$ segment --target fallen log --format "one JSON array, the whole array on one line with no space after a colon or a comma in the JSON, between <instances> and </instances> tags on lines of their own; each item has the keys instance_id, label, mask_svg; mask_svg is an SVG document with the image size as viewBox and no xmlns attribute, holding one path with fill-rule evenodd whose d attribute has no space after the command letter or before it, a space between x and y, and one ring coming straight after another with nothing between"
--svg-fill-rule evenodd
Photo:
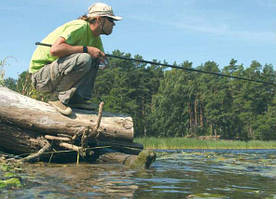
<instances>
[{"instance_id":1,"label":"fallen log","mask_svg":"<svg viewBox=\"0 0 276 199\"><path fill-rule=\"evenodd\" d=\"M97 112L93 111L74 109L74 112L70 118L62 115L59 113L51 106L47 103L36 100L22 95L4 87L0 87L0 118L2 122L11 123L23 129L38 131L44 134L54 135L61 134L67 134L72 136L81 132L90 131L90 136L96 136L99 134L102 139L115 139L132 141L134 136L133 125L132 118L126 115L109 113L102 112L101 125L97 128L97 132L93 129L97 124L98 117Z\"/></svg>"},{"instance_id":2,"label":"fallen log","mask_svg":"<svg viewBox=\"0 0 276 199\"><path fill-rule=\"evenodd\" d=\"M101 148L109 148L117 151L124 152L114 155L105 155L110 162L114 162L110 159L118 159L116 163L122 163L121 157L128 157L130 153L133 160L137 158L139 153L143 151L143 145L133 143L134 132L132 118L126 115L102 112L103 104L102 102L98 113L94 111L74 109L71 117L64 116L56 111L53 107L46 103L24 96L5 87L0 87L0 149L6 152L19 155L23 158L22 161L34 160L39 158L52 160L52 157L65 157L69 156L75 158L76 153L84 159L96 161L95 158L104 157L104 153L100 156L95 156L94 153L102 153ZM42 146L41 140L46 140L47 145ZM148 153L149 159L153 162L155 158L150 158L152 154ZM59 153L65 150L71 153ZM143 164L148 164L145 159Z\"/></svg>"}]
</instances>

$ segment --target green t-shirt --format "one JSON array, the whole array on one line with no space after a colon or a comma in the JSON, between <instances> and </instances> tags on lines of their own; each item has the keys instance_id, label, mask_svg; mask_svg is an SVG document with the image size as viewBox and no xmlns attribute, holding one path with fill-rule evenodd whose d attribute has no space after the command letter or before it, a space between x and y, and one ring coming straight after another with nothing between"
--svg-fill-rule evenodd
<instances>
[{"instance_id":1,"label":"green t-shirt","mask_svg":"<svg viewBox=\"0 0 276 199\"><path fill-rule=\"evenodd\" d=\"M83 46L92 46L104 51L102 43L100 36L96 37L93 35L88 22L87 22L83 20L74 20L72 21L67 23L59 27L42 40L42 43L51 44L52 44L60 37L61 37L65 38L66 42L67 43L74 46L78 45ZM30 73L35 73L45 65L50 63L57 59L59 57L52 56L50 53L50 47L42 46L38 46L34 52L30 63L29 70Z\"/></svg>"}]
</instances>

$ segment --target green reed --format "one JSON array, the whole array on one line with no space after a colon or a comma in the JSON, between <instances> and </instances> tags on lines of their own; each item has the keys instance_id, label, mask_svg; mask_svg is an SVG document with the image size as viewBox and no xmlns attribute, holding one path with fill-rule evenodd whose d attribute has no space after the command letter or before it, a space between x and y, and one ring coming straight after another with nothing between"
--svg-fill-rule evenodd
<instances>
[{"instance_id":1,"label":"green reed","mask_svg":"<svg viewBox=\"0 0 276 199\"><path fill-rule=\"evenodd\" d=\"M162 138L148 137L144 137L146 138L135 138L135 142L140 143L144 145L145 149L276 149L276 141L259 141L255 140L246 142L245 141L223 140L201 140L194 138L180 138L176 137Z\"/></svg>"}]
</instances>

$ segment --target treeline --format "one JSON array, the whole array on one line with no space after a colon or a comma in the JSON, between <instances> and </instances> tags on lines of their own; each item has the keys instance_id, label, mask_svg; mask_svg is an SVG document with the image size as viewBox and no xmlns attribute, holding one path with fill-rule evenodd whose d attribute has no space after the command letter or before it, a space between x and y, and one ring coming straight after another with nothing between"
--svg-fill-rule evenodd
<instances>
[{"instance_id":1,"label":"treeline","mask_svg":"<svg viewBox=\"0 0 276 199\"><path fill-rule=\"evenodd\" d=\"M256 139L267 140L276 139L276 101L275 86L194 72L189 72L177 69L173 69L131 61L112 58L107 69L103 70L99 70L92 99L93 103L105 102L105 111L109 111L129 114L133 117L134 121L136 136L160 136L164 137L171 136L175 137L194 136L219 136L226 139L238 139L243 140ZM271 65L262 65L254 60L249 67L238 64L233 58L227 66L220 68L214 61L209 61L200 66L196 67L196 69L259 80L270 82L276 82L276 72ZM28 72L23 72L16 81L10 78L5 80L4 84L13 89L37 99L47 100L47 96L42 96L31 88ZM113 51L113 55L129 57L132 55L118 51ZM180 66L187 68L192 68L192 62L184 61ZM143 59L138 54L134 59Z\"/></svg>"}]
</instances>

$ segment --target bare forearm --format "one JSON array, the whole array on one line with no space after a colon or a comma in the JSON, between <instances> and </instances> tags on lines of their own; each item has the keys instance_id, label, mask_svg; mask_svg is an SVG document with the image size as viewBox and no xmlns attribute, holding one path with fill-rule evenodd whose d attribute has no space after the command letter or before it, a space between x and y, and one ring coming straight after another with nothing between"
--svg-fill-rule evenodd
<instances>
[{"instance_id":1,"label":"bare forearm","mask_svg":"<svg viewBox=\"0 0 276 199\"><path fill-rule=\"evenodd\" d=\"M59 57L61 57L72 54L77 53L82 53L83 51L83 47L81 46L72 46L68 44L64 43L62 43L58 45L53 45L50 50L51 55Z\"/></svg>"},{"instance_id":2,"label":"bare forearm","mask_svg":"<svg viewBox=\"0 0 276 199\"><path fill-rule=\"evenodd\" d=\"M62 57L68 55L76 53L82 53L83 51L83 46L74 46L67 44L64 38L63 37L59 37L52 46L50 50L50 52L52 56ZM90 46L88 47L87 48L87 53L91 55L94 58L100 58L105 56L105 54L97 48Z\"/></svg>"}]
</instances>

